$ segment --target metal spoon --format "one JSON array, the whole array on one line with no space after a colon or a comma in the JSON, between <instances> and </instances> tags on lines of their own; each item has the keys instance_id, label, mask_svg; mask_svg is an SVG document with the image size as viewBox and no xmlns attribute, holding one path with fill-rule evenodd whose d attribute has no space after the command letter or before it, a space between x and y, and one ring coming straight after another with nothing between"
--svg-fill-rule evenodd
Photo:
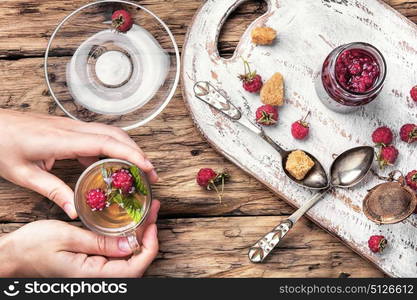
<instances>
[{"instance_id":1,"label":"metal spoon","mask_svg":"<svg viewBox=\"0 0 417 300\"><path fill-rule=\"evenodd\" d=\"M319 190L327 188L329 184L327 175L321 163L311 154L303 150L301 150L309 156L313 160L315 164L303 180L298 180L291 175L286 169L286 164L289 154L299 149L288 151L283 149L279 144L274 141L260 128L245 117L243 115L240 110L227 99L224 92L217 89L209 82L205 81L200 81L195 84L194 89L195 96L200 100L226 115L230 119L238 123L262 138L278 151L281 157L282 167L287 177L296 183L306 188Z\"/></svg>"},{"instance_id":2,"label":"metal spoon","mask_svg":"<svg viewBox=\"0 0 417 300\"><path fill-rule=\"evenodd\" d=\"M331 182L329 186L318 193L308 201L287 219L282 222L271 231L267 233L264 237L257 241L250 249L248 255L250 260L255 263L259 263L263 261L276 246L281 242L284 237L300 218L324 196L329 191L334 188L350 188L362 181L371 168L374 158L375 153L373 147L364 146L351 149L338 156L333 163L330 169Z\"/></svg>"}]
</instances>

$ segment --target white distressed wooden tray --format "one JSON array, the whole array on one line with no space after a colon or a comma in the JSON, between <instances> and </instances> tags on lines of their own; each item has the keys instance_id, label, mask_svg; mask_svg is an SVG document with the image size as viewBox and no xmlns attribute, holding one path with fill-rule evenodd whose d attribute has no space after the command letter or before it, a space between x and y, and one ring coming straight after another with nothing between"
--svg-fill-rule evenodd
<instances>
[{"instance_id":1,"label":"white distressed wooden tray","mask_svg":"<svg viewBox=\"0 0 417 300\"><path fill-rule=\"evenodd\" d=\"M277 70L284 75L286 87L286 104L280 111L280 120L278 126L266 129L269 135L288 149L303 148L314 154L328 169L332 161L332 155L359 145L371 145L371 133L378 126L387 125L397 131L405 122L416 122L417 105L409 98L409 90L417 81L417 26L379 0L268 0L269 11L252 23L242 37L234 56L230 59L220 59L217 49L217 41L220 29L230 13L245 0L207 0L198 11L190 28L183 51L183 94L195 123L213 147L241 168L251 174L294 206L298 206L309 199L313 192L299 187L288 180L281 169L278 154L268 144L215 111L194 97L193 86L196 81L209 80L216 86L226 91L232 102L252 119L257 107L261 105L259 97L243 91L237 75L243 72L241 57L247 58L266 80ZM399 224L378 226L367 219L362 212L362 201L368 190L381 182L369 175L363 184L349 190L338 190L317 204L308 214L313 221L335 235L360 254L370 260L391 277L417 277L417 216L413 215ZM329 52L338 45L357 41L369 42L381 50L387 60L388 74L385 86L379 99L355 113L346 115L335 113L325 108L317 98L313 83L318 74L317 70ZM274 27L279 33L277 44L268 47L251 45L249 32L254 27L263 25ZM395 143L401 154L396 168L405 171L417 168L417 146L404 144L397 136ZM310 138L303 142L295 141L290 134L290 124L304 115L310 110L312 114L310 121L312 129ZM372 253L368 250L367 241L372 234L384 234L391 244L382 255ZM260 237L265 233L259 232Z\"/></svg>"}]
</instances>

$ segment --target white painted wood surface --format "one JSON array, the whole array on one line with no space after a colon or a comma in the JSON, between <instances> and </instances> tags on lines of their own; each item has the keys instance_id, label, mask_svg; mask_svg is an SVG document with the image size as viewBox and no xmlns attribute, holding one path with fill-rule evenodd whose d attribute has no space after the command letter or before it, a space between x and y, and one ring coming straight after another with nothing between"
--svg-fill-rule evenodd
<instances>
[{"instance_id":1,"label":"white painted wood surface","mask_svg":"<svg viewBox=\"0 0 417 300\"><path fill-rule=\"evenodd\" d=\"M251 24L242 37L234 56L226 60L219 57L217 49L217 40L219 32L228 15L245 0L207 0L198 11L190 28L183 51L183 89L184 97L196 125L211 144L233 162L262 182L293 205L298 206L308 200L314 192L299 187L289 181L280 166L279 156L268 144L199 101L193 96L193 86L196 81L209 80L216 86L226 91L233 103L252 119L257 107L261 105L259 96L244 92L237 75L244 71L240 57L247 58L265 80L278 71L284 75L286 87L286 105L280 109L280 120L278 126L267 129L267 133L287 149L304 148L313 154L328 168L332 161L332 154L360 145L372 145L371 134L377 126L388 125L397 133L395 144L401 153L396 168L405 172L417 168L417 145L408 145L400 141L398 134L400 127L407 122L417 122L417 105L410 99L409 90L417 81L417 26L379 0L267 0L269 7L268 12ZM393 225L378 226L367 219L362 212L362 201L368 190L381 181L369 175L362 184L349 190L339 190L329 195L312 209L308 215L316 223L338 237L353 249L373 262L391 277L417 277L417 215L413 215L403 222ZM356 41L369 42L381 50L387 60L388 74L385 86L379 98L367 106L352 114L344 115L327 110L316 97L313 81L319 76L317 70L329 52L338 45ZM254 26L271 26L279 32L278 41L272 46L254 46L250 41L250 31ZM300 118L310 110L311 135L307 141L299 142L291 138L290 124ZM373 254L368 250L367 241L372 234L386 235L390 245L383 254ZM261 237L265 232L258 232Z\"/></svg>"}]
</instances>

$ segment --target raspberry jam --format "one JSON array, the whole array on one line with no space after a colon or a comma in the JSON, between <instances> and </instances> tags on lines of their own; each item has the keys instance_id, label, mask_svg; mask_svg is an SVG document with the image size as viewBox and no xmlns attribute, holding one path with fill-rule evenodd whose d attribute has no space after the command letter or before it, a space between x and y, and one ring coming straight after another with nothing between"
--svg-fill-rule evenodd
<instances>
[{"instance_id":1,"label":"raspberry jam","mask_svg":"<svg viewBox=\"0 0 417 300\"><path fill-rule=\"evenodd\" d=\"M342 87L349 91L359 93L365 93L371 89L375 84L380 74L379 67L374 57L369 52L359 49L352 49L350 50L346 50L340 54L336 61L335 70L337 81Z\"/></svg>"},{"instance_id":2,"label":"raspberry jam","mask_svg":"<svg viewBox=\"0 0 417 300\"><path fill-rule=\"evenodd\" d=\"M337 112L346 113L354 111L360 107L373 101L378 95L382 89L386 74L386 63L381 53L376 48L369 44L363 43L352 43L346 45L340 46L333 50L325 60L321 70L321 75L316 82L316 91L321 101L329 108Z\"/></svg>"}]
</instances>

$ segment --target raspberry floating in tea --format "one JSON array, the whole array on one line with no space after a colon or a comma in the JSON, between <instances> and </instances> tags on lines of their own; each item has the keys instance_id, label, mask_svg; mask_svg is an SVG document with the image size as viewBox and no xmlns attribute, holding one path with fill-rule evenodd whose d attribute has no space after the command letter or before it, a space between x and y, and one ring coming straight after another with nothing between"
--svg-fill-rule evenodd
<instances>
[{"instance_id":1,"label":"raspberry floating in tea","mask_svg":"<svg viewBox=\"0 0 417 300\"><path fill-rule=\"evenodd\" d=\"M123 194L128 194L132 192L132 190L134 183L134 179L131 173L126 169L121 169L112 174L111 178L112 186L117 189L121 190Z\"/></svg>"},{"instance_id":2,"label":"raspberry floating in tea","mask_svg":"<svg viewBox=\"0 0 417 300\"><path fill-rule=\"evenodd\" d=\"M103 210L107 205L108 207L107 197L106 193L101 189L92 189L87 193L86 197L86 201L90 208L94 211L98 210L99 211Z\"/></svg>"}]
</instances>

